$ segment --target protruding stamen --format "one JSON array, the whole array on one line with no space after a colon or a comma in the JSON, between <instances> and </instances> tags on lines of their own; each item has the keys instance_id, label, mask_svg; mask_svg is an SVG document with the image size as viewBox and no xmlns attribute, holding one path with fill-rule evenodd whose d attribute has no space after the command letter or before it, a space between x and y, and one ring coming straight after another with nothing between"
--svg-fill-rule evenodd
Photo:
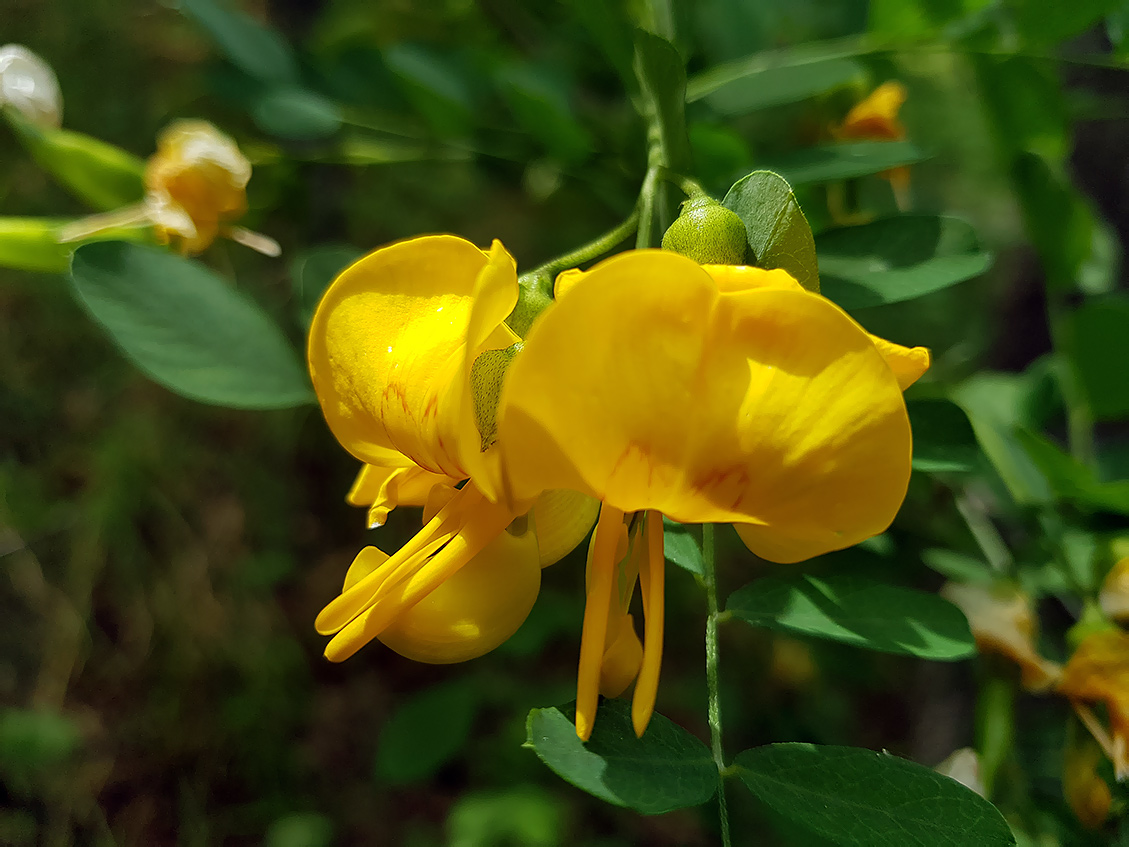
<instances>
[{"instance_id":1,"label":"protruding stamen","mask_svg":"<svg viewBox=\"0 0 1129 847\"><path fill-rule=\"evenodd\" d=\"M281 253L281 248L277 241L267 236L242 227L233 226L226 229L223 234L232 240L261 254L270 257L278 257Z\"/></svg>"},{"instance_id":2,"label":"protruding stamen","mask_svg":"<svg viewBox=\"0 0 1129 847\"><path fill-rule=\"evenodd\" d=\"M632 710L633 727L638 738L642 736L653 713L656 700L663 648L664 614L664 543L662 518L659 512L651 510L646 513L644 532L646 547L646 558L641 563L639 574L645 621L643 659L633 695Z\"/></svg>"},{"instance_id":3,"label":"protruding stamen","mask_svg":"<svg viewBox=\"0 0 1129 847\"><path fill-rule=\"evenodd\" d=\"M576 729L579 739L587 741L591 734L598 704L600 670L605 644L609 611L613 598L613 585L616 562L615 558L623 521L623 512L605 503L601 509L593 542L591 581L585 607L577 682Z\"/></svg>"}]
</instances>

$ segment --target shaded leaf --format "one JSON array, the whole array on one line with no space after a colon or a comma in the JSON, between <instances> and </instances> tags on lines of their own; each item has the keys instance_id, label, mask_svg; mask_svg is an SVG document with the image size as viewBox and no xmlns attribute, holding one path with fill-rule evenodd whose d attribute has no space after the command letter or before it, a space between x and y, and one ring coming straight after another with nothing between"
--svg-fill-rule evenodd
<instances>
[{"instance_id":1,"label":"shaded leaf","mask_svg":"<svg viewBox=\"0 0 1129 847\"><path fill-rule=\"evenodd\" d=\"M636 30L635 39L634 70L641 89L641 112L649 119L656 120L665 165L676 171L683 171L689 163L689 145L685 117L686 88L685 63L677 49L665 39L643 30Z\"/></svg>"},{"instance_id":2,"label":"shaded leaf","mask_svg":"<svg viewBox=\"0 0 1129 847\"><path fill-rule=\"evenodd\" d=\"M763 578L734 592L727 601L727 611L753 626L827 639L879 651L947 661L967 658L976 652L967 621L959 609L939 596L849 575L807 576L787 580Z\"/></svg>"},{"instance_id":3,"label":"shaded leaf","mask_svg":"<svg viewBox=\"0 0 1129 847\"><path fill-rule=\"evenodd\" d=\"M705 70L693 76L687 83L687 102L693 102L708 97L716 92L773 71L783 72L809 66L829 65L834 61L855 58L863 51L858 38L852 37L830 41L805 44L761 52Z\"/></svg>"},{"instance_id":4,"label":"shaded leaf","mask_svg":"<svg viewBox=\"0 0 1129 847\"><path fill-rule=\"evenodd\" d=\"M469 132L473 121L474 97L465 71L456 64L451 57L421 46L409 44L397 44L387 49L384 54L385 63L402 87L405 95L415 109L437 133L446 136L458 136Z\"/></svg>"},{"instance_id":5,"label":"shaded leaf","mask_svg":"<svg viewBox=\"0 0 1129 847\"><path fill-rule=\"evenodd\" d=\"M322 95L297 86L280 86L270 89L255 101L252 110L252 116L256 124L265 131L277 137L294 140L317 140L333 135L341 126L340 110L335 103Z\"/></svg>"},{"instance_id":6,"label":"shaded leaf","mask_svg":"<svg viewBox=\"0 0 1129 847\"><path fill-rule=\"evenodd\" d=\"M220 0L180 0L180 10L194 20L205 30L228 60L249 75L264 82L273 83L296 83L299 75L296 61L290 47L280 34Z\"/></svg>"},{"instance_id":7,"label":"shaded leaf","mask_svg":"<svg viewBox=\"0 0 1129 847\"><path fill-rule=\"evenodd\" d=\"M930 157L909 141L858 141L823 145L804 149L772 163L772 168L794 185L842 180L880 173L895 167L917 163Z\"/></svg>"},{"instance_id":8,"label":"shaded leaf","mask_svg":"<svg viewBox=\"0 0 1129 847\"><path fill-rule=\"evenodd\" d=\"M573 114L566 91L550 74L528 64L512 62L499 69L496 79L502 94L521 127L539 140L551 154L566 162L576 162L586 158L591 151L592 142L590 136Z\"/></svg>"},{"instance_id":9,"label":"shaded leaf","mask_svg":"<svg viewBox=\"0 0 1129 847\"><path fill-rule=\"evenodd\" d=\"M1067 322L1072 360L1094 418L1103 421L1129 417L1129 297L1118 296L1088 301L1072 314Z\"/></svg>"},{"instance_id":10,"label":"shaded leaf","mask_svg":"<svg viewBox=\"0 0 1129 847\"><path fill-rule=\"evenodd\" d=\"M692 526L675 522L664 516L664 555L667 561L701 577L704 573L704 567L700 543L697 530Z\"/></svg>"},{"instance_id":11,"label":"shaded leaf","mask_svg":"<svg viewBox=\"0 0 1129 847\"><path fill-rule=\"evenodd\" d=\"M723 114L740 115L768 107L800 101L864 77L865 71L858 62L848 59L836 58L817 62L766 68L756 73L731 80L721 85L705 97L710 106Z\"/></svg>"},{"instance_id":12,"label":"shaded leaf","mask_svg":"<svg viewBox=\"0 0 1129 847\"><path fill-rule=\"evenodd\" d=\"M375 771L378 777L390 783L400 785L420 782L429 778L462 750L468 739L479 708L479 697L469 680L453 680L436 685L402 701L382 729L376 758Z\"/></svg>"},{"instance_id":13,"label":"shaded leaf","mask_svg":"<svg viewBox=\"0 0 1129 847\"><path fill-rule=\"evenodd\" d=\"M842 847L1006 847L1016 844L1007 823L991 803L951 778L901 758L864 749L791 743L769 745L740 753L734 758L741 780L758 799L778 815Z\"/></svg>"},{"instance_id":14,"label":"shaded leaf","mask_svg":"<svg viewBox=\"0 0 1129 847\"><path fill-rule=\"evenodd\" d=\"M726 194L722 204L738 215L745 224L751 260L759 267L767 269L783 269L793 276L804 288L820 292L818 262L814 240L811 230L787 181L776 173L762 170L751 173L734 184Z\"/></svg>"},{"instance_id":15,"label":"shaded leaf","mask_svg":"<svg viewBox=\"0 0 1129 847\"><path fill-rule=\"evenodd\" d=\"M333 841L333 825L331 820L325 816L314 812L288 814L272 823L265 836L265 847L329 847Z\"/></svg>"},{"instance_id":16,"label":"shaded leaf","mask_svg":"<svg viewBox=\"0 0 1129 847\"><path fill-rule=\"evenodd\" d=\"M1093 471L1049 441L1018 426L1015 431L1015 438L1044 476L1053 492L1059 498L1091 510L1115 512L1129 515L1129 480L1103 482L1096 479Z\"/></svg>"},{"instance_id":17,"label":"shaded leaf","mask_svg":"<svg viewBox=\"0 0 1129 847\"><path fill-rule=\"evenodd\" d=\"M913 470L927 472L960 472L973 470L979 457L979 449L974 432L966 414L960 407L950 401L941 399L908 400L907 407L913 434Z\"/></svg>"},{"instance_id":18,"label":"shaded leaf","mask_svg":"<svg viewBox=\"0 0 1129 847\"><path fill-rule=\"evenodd\" d=\"M131 361L162 385L193 400L236 408L284 408L311 402L314 397L294 351L277 326L254 301L201 264L157 248L120 242L105 242L81 246L73 256L70 278L78 301L103 328Z\"/></svg>"},{"instance_id":19,"label":"shaded leaf","mask_svg":"<svg viewBox=\"0 0 1129 847\"><path fill-rule=\"evenodd\" d=\"M858 226L837 228L820 233L815 240L819 258L822 293L845 309L857 309L902 301L926 295L984 273L992 262L991 254L981 249L974 231L968 223L956 218L926 215L901 215Z\"/></svg>"},{"instance_id":20,"label":"shaded leaf","mask_svg":"<svg viewBox=\"0 0 1129 847\"><path fill-rule=\"evenodd\" d=\"M685 807L700 805L713 797L718 783L718 772L708 748L697 738L659 714L654 714L642 738L636 738L632 725L630 704L620 700L601 700L592 738L586 744L577 737L574 723L575 705L531 710L527 723L527 746L532 748L543 762L566 781L611 804L631 808L644 814L658 814Z\"/></svg>"}]
</instances>

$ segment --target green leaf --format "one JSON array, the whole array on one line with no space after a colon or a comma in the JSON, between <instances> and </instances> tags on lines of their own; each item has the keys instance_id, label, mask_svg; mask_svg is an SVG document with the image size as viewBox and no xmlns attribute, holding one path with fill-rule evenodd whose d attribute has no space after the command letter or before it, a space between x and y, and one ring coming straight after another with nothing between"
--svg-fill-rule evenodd
<instances>
[{"instance_id":1,"label":"green leaf","mask_svg":"<svg viewBox=\"0 0 1129 847\"><path fill-rule=\"evenodd\" d=\"M308 328L320 299L328 286L338 274L362 256L364 251L348 245L324 245L303 250L290 263L290 274L295 303L301 325Z\"/></svg>"},{"instance_id":2,"label":"green leaf","mask_svg":"<svg viewBox=\"0 0 1129 847\"><path fill-rule=\"evenodd\" d=\"M719 112L728 115L741 115L768 107L797 102L865 77L865 71L859 63L850 59L836 58L817 62L766 68L759 72L728 81L706 96L707 103Z\"/></svg>"},{"instance_id":3,"label":"green leaf","mask_svg":"<svg viewBox=\"0 0 1129 847\"><path fill-rule=\"evenodd\" d=\"M974 469L980 454L974 431L964 411L951 401L940 399L908 400L907 407L913 434L913 470L925 472L966 472Z\"/></svg>"},{"instance_id":4,"label":"green leaf","mask_svg":"<svg viewBox=\"0 0 1129 847\"><path fill-rule=\"evenodd\" d=\"M386 65L402 86L405 95L415 109L438 134L445 136L458 136L468 133L474 118L474 98L465 73L449 57L423 47L407 44L397 44L387 49L384 54Z\"/></svg>"},{"instance_id":5,"label":"green leaf","mask_svg":"<svg viewBox=\"0 0 1129 847\"><path fill-rule=\"evenodd\" d=\"M564 802L550 793L533 785L520 785L500 791L486 791L464 794L453 804L447 819L448 847L496 847L500 845L520 845L524 847L560 847L565 829Z\"/></svg>"},{"instance_id":6,"label":"green leaf","mask_svg":"<svg viewBox=\"0 0 1129 847\"><path fill-rule=\"evenodd\" d=\"M815 240L821 274L822 293L845 309L851 310L898 302L926 295L984 273L992 262L991 254L981 249L974 230L967 222L955 218L926 215L903 215L882 219L859 226L837 228L820 233Z\"/></svg>"},{"instance_id":7,"label":"green leaf","mask_svg":"<svg viewBox=\"0 0 1129 847\"><path fill-rule=\"evenodd\" d=\"M1112 296L1086 302L1068 318L1067 324L1072 360L1094 418L1100 421L1117 420L1129 417L1129 296Z\"/></svg>"},{"instance_id":8,"label":"green leaf","mask_svg":"<svg viewBox=\"0 0 1129 847\"><path fill-rule=\"evenodd\" d=\"M807 575L788 580L769 578L760 579L734 592L727 601L727 610L736 617L754 626L831 640L879 651L945 661L967 658L975 653L975 646L965 617L954 605L936 595L890 585L851 575L834 575L819 577Z\"/></svg>"},{"instance_id":9,"label":"green leaf","mask_svg":"<svg viewBox=\"0 0 1129 847\"><path fill-rule=\"evenodd\" d=\"M879 173L892 168L917 163L930 157L909 141L859 141L823 145L804 149L772 163L772 168L794 185L825 182L848 179Z\"/></svg>"},{"instance_id":10,"label":"green leaf","mask_svg":"<svg viewBox=\"0 0 1129 847\"><path fill-rule=\"evenodd\" d=\"M578 162L587 157L592 150L592 139L573 114L566 90L556 79L544 70L526 63L511 62L498 69L496 79L500 91L521 127L528 133L538 139L553 156L565 162Z\"/></svg>"},{"instance_id":11,"label":"green leaf","mask_svg":"<svg viewBox=\"0 0 1129 847\"><path fill-rule=\"evenodd\" d=\"M956 387L952 394L954 400L967 412L980 446L1017 504L1039 504L1048 502L1050 492L1045 478L1015 439L1014 430L1017 424L1026 423L1029 382L1026 374L1021 375L1004 373L980 372Z\"/></svg>"},{"instance_id":12,"label":"green leaf","mask_svg":"<svg viewBox=\"0 0 1129 847\"><path fill-rule=\"evenodd\" d=\"M855 35L847 38L759 52L746 57L711 68L695 75L688 81L686 98L689 103L708 97L724 88L745 91L744 83L751 80L754 84L757 79L772 72L797 71L803 67L820 66L845 69L844 65L831 65L835 61L851 59L866 51L867 47Z\"/></svg>"},{"instance_id":13,"label":"green leaf","mask_svg":"<svg viewBox=\"0 0 1129 847\"><path fill-rule=\"evenodd\" d=\"M76 724L68 717L48 711L7 708L0 712L0 772L11 775L25 776L33 772L57 766L71 756L80 744L81 736Z\"/></svg>"},{"instance_id":14,"label":"green leaf","mask_svg":"<svg viewBox=\"0 0 1129 847\"><path fill-rule=\"evenodd\" d=\"M1122 0L1075 0L1069 3L1055 2L1048 3L1043 0L1013 0L1009 7L1014 15L1019 32L1028 43L1036 45L1053 46L1082 33L1097 23L1107 14L1117 9Z\"/></svg>"},{"instance_id":15,"label":"green leaf","mask_svg":"<svg viewBox=\"0 0 1129 847\"><path fill-rule=\"evenodd\" d=\"M941 28L982 11L991 4L991 0L871 0L869 5L868 32L894 40L915 39L941 34Z\"/></svg>"},{"instance_id":16,"label":"green leaf","mask_svg":"<svg viewBox=\"0 0 1129 847\"><path fill-rule=\"evenodd\" d=\"M1051 489L1059 498L1091 510L1112 512L1129 515L1129 480L1104 482L1097 480L1092 470L1049 441L1022 428L1016 428L1015 435L1018 442L1045 477Z\"/></svg>"},{"instance_id":17,"label":"green leaf","mask_svg":"<svg viewBox=\"0 0 1129 847\"><path fill-rule=\"evenodd\" d=\"M547 766L571 784L611 804L629 808L644 814L659 814L680 808L699 805L712 798L718 783L718 770L707 747L694 736L659 714L654 714L642 738L636 738L632 725L630 704L620 700L603 700L600 704L592 737L587 743L579 741L573 722L575 705L532 710L528 716L526 746L531 747Z\"/></svg>"},{"instance_id":18,"label":"green leaf","mask_svg":"<svg viewBox=\"0 0 1129 847\"><path fill-rule=\"evenodd\" d=\"M7 117L20 140L40 166L76 197L98 211L110 211L141 201L144 195L143 174L145 164L143 160L115 146L81 133L30 124L12 109L2 109L2 113Z\"/></svg>"},{"instance_id":19,"label":"green leaf","mask_svg":"<svg viewBox=\"0 0 1129 847\"><path fill-rule=\"evenodd\" d=\"M734 760L741 780L764 805L787 820L841 847L1006 847L1016 844L1007 823L992 804L951 778L914 763L888 754L856 748L787 743L770 745L739 753Z\"/></svg>"},{"instance_id":20,"label":"green leaf","mask_svg":"<svg viewBox=\"0 0 1129 847\"><path fill-rule=\"evenodd\" d=\"M201 264L157 248L120 242L103 242L79 247L71 263L71 282L79 302L108 333L125 355L153 379L182 396L208 403L236 408L286 408L314 401L314 397L294 351L277 326L252 299Z\"/></svg>"},{"instance_id":21,"label":"green leaf","mask_svg":"<svg viewBox=\"0 0 1129 847\"><path fill-rule=\"evenodd\" d=\"M820 292L818 260L812 232L787 181L776 173L761 170L751 173L734 184L726 194L722 204L738 215L745 224L750 252L756 266L767 269L782 269L789 272L805 289Z\"/></svg>"},{"instance_id":22,"label":"green leaf","mask_svg":"<svg viewBox=\"0 0 1129 847\"><path fill-rule=\"evenodd\" d=\"M381 732L375 768L378 777L390 783L400 785L422 782L432 776L463 749L468 739L479 708L479 697L468 679L445 682L427 689L402 702L385 724Z\"/></svg>"},{"instance_id":23,"label":"green leaf","mask_svg":"<svg viewBox=\"0 0 1129 847\"><path fill-rule=\"evenodd\" d=\"M180 10L194 20L207 32L220 50L231 62L250 76L268 83L297 83L299 76L297 64L289 45L278 32L263 25L244 13L215 0L180 0Z\"/></svg>"},{"instance_id":24,"label":"green leaf","mask_svg":"<svg viewBox=\"0 0 1129 847\"><path fill-rule=\"evenodd\" d=\"M677 523L664 516L664 555L667 561L701 577L704 573L704 567L700 543L696 529L690 525Z\"/></svg>"},{"instance_id":25,"label":"green leaf","mask_svg":"<svg viewBox=\"0 0 1129 847\"><path fill-rule=\"evenodd\" d=\"M1079 279L1083 266L1091 256L1094 244L1094 216L1089 207L1060 168L1037 154L1025 152L1017 157L1012 166L1012 176L1020 202L1028 235L1039 256L1045 270L1048 286L1062 290L1072 289Z\"/></svg>"},{"instance_id":26,"label":"green leaf","mask_svg":"<svg viewBox=\"0 0 1129 847\"><path fill-rule=\"evenodd\" d=\"M921 556L924 563L933 570L954 581L984 584L993 584L999 580L989 565L982 561L951 550L940 548L930 548L922 551Z\"/></svg>"},{"instance_id":27,"label":"green leaf","mask_svg":"<svg viewBox=\"0 0 1129 847\"><path fill-rule=\"evenodd\" d=\"M265 838L265 847L329 847L333 842L333 825L331 820L325 816L314 812L290 813L273 822L267 832Z\"/></svg>"},{"instance_id":28,"label":"green leaf","mask_svg":"<svg viewBox=\"0 0 1129 847\"><path fill-rule=\"evenodd\" d=\"M322 95L297 86L286 85L272 88L256 100L252 109L252 116L256 124L266 132L281 138L293 140L319 140L333 135L342 125L340 111L335 103Z\"/></svg>"},{"instance_id":29,"label":"green leaf","mask_svg":"<svg viewBox=\"0 0 1129 847\"><path fill-rule=\"evenodd\" d=\"M663 38L642 30L637 30L635 36L634 70L641 89L640 112L650 121L654 121L657 127L665 165L676 171L684 171L689 163L689 145L685 117L686 89L685 63L675 46Z\"/></svg>"}]
</instances>

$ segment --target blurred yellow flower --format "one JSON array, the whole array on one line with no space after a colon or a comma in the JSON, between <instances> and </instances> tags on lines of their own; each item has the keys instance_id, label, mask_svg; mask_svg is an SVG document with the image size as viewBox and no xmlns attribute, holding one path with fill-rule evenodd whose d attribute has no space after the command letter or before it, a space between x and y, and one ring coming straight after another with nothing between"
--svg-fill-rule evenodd
<instances>
[{"instance_id":1,"label":"blurred yellow flower","mask_svg":"<svg viewBox=\"0 0 1129 847\"><path fill-rule=\"evenodd\" d=\"M1002 582L991 586L967 583L948 583L941 589L941 595L960 608L967 618L979 651L1001 655L1015 662L1020 668L1024 687L1032 691L1043 691L1053 685L1061 673L1061 667L1039 655L1036 645L1037 633L1037 621L1029 598L1018 586Z\"/></svg>"},{"instance_id":2,"label":"blurred yellow flower","mask_svg":"<svg viewBox=\"0 0 1129 847\"><path fill-rule=\"evenodd\" d=\"M832 135L840 141L892 141L903 140L906 136L905 128L898 118L899 112L907 97L907 90L899 81L888 81L881 84L864 99L854 106L839 125L832 128ZM882 172L882 176L889 180L901 205L908 197L910 174L908 166L901 166Z\"/></svg>"},{"instance_id":3,"label":"blurred yellow flower","mask_svg":"<svg viewBox=\"0 0 1129 847\"><path fill-rule=\"evenodd\" d=\"M788 273L736 266L704 266L665 250L621 253L586 272L566 272L558 282L556 302L533 325L506 378L497 415L503 501L523 502L544 488L565 488L589 494L603 503L593 542L577 689L577 732L587 739L593 726L605 655L613 655L620 635L612 626L624 620L624 587L640 575L646 622L640 672L633 701L634 730L641 735L652 713L662 650L662 513L680 522L731 522L752 551L775 562L794 562L851 545L885 530L903 501L910 473L910 428L901 391L929 367L928 350L906 348L872 337L835 304L802 288ZM629 567L621 554L625 522L629 528Z\"/></svg>"},{"instance_id":4,"label":"blurred yellow flower","mask_svg":"<svg viewBox=\"0 0 1129 847\"><path fill-rule=\"evenodd\" d=\"M173 244L185 255L194 255L204 251L218 236L222 235L270 256L280 255L279 246L273 239L230 224L247 211L246 187L251 175L251 166L233 140L205 121L186 120L175 122L161 132L157 140L157 151L147 160L144 173L145 197L140 204L82 219L62 228L60 241L75 241L109 228L132 225L151 226L159 242Z\"/></svg>"},{"instance_id":5,"label":"blurred yellow flower","mask_svg":"<svg viewBox=\"0 0 1129 847\"><path fill-rule=\"evenodd\" d=\"M1105 615L1111 619L1123 623L1129 622L1129 557L1124 557L1117 562L1106 577L1102 584L1099 597L1101 608Z\"/></svg>"},{"instance_id":6,"label":"blurred yellow flower","mask_svg":"<svg viewBox=\"0 0 1129 847\"><path fill-rule=\"evenodd\" d=\"M347 575L342 593L317 616L317 631L333 636L325 653L330 660L342 661L375 637L408 658L431 662L462 661L488 652L512 634L527 616L539 590L541 566L560 558L583 539L595 517L594 503L571 492L536 492L524 501L499 504L490 496L498 489L497 455L479 432L492 394L475 363L482 354L510 348L518 339L503 321L517 303L518 287L513 260L497 241L488 253L454 236L428 236L397 243L373 252L344 271L327 290L310 325L308 361L313 384L329 426L342 445L365 464L348 496L351 503L370 506L369 526L379 525L396 505L426 505L424 528L392 557L371 546L361 551Z\"/></svg>"},{"instance_id":7,"label":"blurred yellow flower","mask_svg":"<svg viewBox=\"0 0 1129 847\"><path fill-rule=\"evenodd\" d=\"M1115 773L1118 780L1129 778L1129 634L1115 627L1090 634L1081 643L1065 666L1058 688L1060 692L1072 700L1079 715L1114 764ZM1106 731L1085 705L1094 702L1103 703L1107 709L1110 733Z\"/></svg>"}]
</instances>

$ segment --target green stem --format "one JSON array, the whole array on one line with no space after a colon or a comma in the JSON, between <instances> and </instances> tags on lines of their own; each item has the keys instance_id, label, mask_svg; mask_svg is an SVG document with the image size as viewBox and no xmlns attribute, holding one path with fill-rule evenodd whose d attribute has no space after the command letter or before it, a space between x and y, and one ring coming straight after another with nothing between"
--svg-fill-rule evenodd
<instances>
[{"instance_id":1,"label":"green stem","mask_svg":"<svg viewBox=\"0 0 1129 847\"><path fill-rule=\"evenodd\" d=\"M708 614L706 624L706 667L708 694L708 720L710 729L712 754L718 771L718 785L717 792L722 843L726 847L730 847L729 821L724 779L726 768L722 746L722 724L720 702L718 628L719 619L715 562L714 526L707 523L702 528L703 580L706 592Z\"/></svg>"},{"instance_id":2,"label":"green stem","mask_svg":"<svg viewBox=\"0 0 1129 847\"><path fill-rule=\"evenodd\" d=\"M630 236L634 232L640 221L640 212L637 207L624 221L611 230L586 244L548 262L529 273L538 276L546 275L551 276L607 253Z\"/></svg>"},{"instance_id":3,"label":"green stem","mask_svg":"<svg viewBox=\"0 0 1129 847\"><path fill-rule=\"evenodd\" d=\"M653 224L658 182L658 167L650 167L646 175L640 190L639 201L639 222L636 239L636 249L645 249L652 246Z\"/></svg>"},{"instance_id":4,"label":"green stem","mask_svg":"<svg viewBox=\"0 0 1129 847\"><path fill-rule=\"evenodd\" d=\"M1006 543L995 526L981 507L973 501L967 492L955 492L955 506L963 518L991 568L999 575L1010 573L1014 563L1012 555Z\"/></svg>"}]
</instances>

